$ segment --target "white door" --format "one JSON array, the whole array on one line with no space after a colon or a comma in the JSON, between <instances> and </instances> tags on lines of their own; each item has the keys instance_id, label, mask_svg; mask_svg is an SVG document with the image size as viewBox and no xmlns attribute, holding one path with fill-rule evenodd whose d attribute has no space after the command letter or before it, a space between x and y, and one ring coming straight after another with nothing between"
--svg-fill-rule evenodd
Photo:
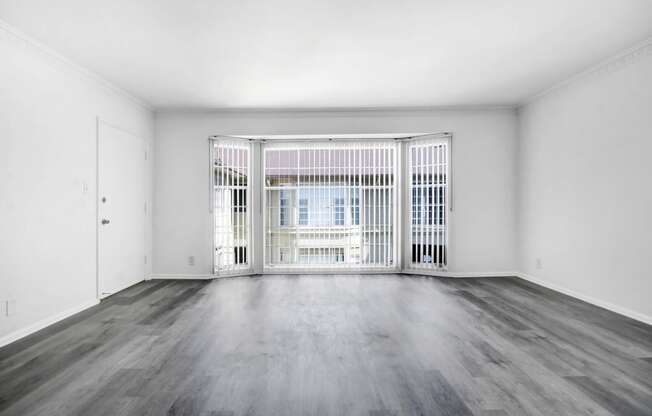
<instances>
[{"instance_id":1,"label":"white door","mask_svg":"<svg viewBox=\"0 0 652 416\"><path fill-rule=\"evenodd\" d=\"M143 140L124 131L100 122L98 128L98 297L103 298L143 280L145 276L145 228L147 212L146 201L146 144Z\"/></svg>"}]
</instances>

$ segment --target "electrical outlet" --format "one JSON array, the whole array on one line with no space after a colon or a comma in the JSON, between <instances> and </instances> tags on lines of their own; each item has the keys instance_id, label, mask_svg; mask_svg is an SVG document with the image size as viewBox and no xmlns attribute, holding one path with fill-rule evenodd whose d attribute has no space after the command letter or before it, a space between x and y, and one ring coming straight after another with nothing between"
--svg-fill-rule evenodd
<instances>
[{"instance_id":1,"label":"electrical outlet","mask_svg":"<svg viewBox=\"0 0 652 416\"><path fill-rule=\"evenodd\" d=\"M540 258L536 258L536 269L542 269L542 262Z\"/></svg>"},{"instance_id":2,"label":"electrical outlet","mask_svg":"<svg viewBox=\"0 0 652 416\"><path fill-rule=\"evenodd\" d=\"M195 264L195 257L193 256L189 256L188 259L188 265L190 266L194 266Z\"/></svg>"}]
</instances>

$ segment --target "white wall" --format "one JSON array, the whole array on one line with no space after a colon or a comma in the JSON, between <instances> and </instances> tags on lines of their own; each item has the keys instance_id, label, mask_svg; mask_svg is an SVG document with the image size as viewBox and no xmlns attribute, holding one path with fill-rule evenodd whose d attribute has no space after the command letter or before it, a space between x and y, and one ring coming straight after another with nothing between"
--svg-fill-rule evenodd
<instances>
[{"instance_id":1,"label":"white wall","mask_svg":"<svg viewBox=\"0 0 652 416\"><path fill-rule=\"evenodd\" d=\"M10 28L0 24L0 216L0 345L71 311L96 302L96 117L101 118L151 141L153 134L153 115L151 111L80 69L13 33ZM5 300L15 300L15 315L5 317ZM88 185L88 192L83 192L84 183Z\"/></svg>"},{"instance_id":2,"label":"white wall","mask_svg":"<svg viewBox=\"0 0 652 416\"><path fill-rule=\"evenodd\" d=\"M649 258L652 247L652 45L648 45L530 103L519 110L520 126L519 165L520 267L530 278L652 323L652 275ZM536 266L536 258L541 259L541 269Z\"/></svg>"},{"instance_id":3,"label":"white wall","mask_svg":"<svg viewBox=\"0 0 652 416\"><path fill-rule=\"evenodd\" d=\"M202 113L164 112L156 115L156 132L154 216L154 275L205 275L211 273L211 233L208 206L208 136L218 134L261 135L284 134L331 134L429 132L450 131L454 133L454 207L450 240L451 248L450 271L455 272L512 272L516 270L516 195L516 112L509 109L484 110L311 112L222 112ZM195 266L188 265L188 256L195 256Z\"/></svg>"}]
</instances>

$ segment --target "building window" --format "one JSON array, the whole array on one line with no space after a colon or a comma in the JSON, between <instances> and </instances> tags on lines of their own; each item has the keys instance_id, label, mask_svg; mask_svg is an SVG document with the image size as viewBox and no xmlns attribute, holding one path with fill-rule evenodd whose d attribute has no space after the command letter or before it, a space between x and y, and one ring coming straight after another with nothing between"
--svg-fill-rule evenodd
<instances>
[{"instance_id":1,"label":"building window","mask_svg":"<svg viewBox=\"0 0 652 416\"><path fill-rule=\"evenodd\" d=\"M289 225L289 206L288 195L287 191L279 191L279 226L285 226Z\"/></svg>"},{"instance_id":2,"label":"building window","mask_svg":"<svg viewBox=\"0 0 652 416\"><path fill-rule=\"evenodd\" d=\"M288 263L290 259L289 258L289 249L287 248L285 248L281 247L283 248L279 248L279 257L280 263Z\"/></svg>"},{"instance_id":3,"label":"building window","mask_svg":"<svg viewBox=\"0 0 652 416\"><path fill-rule=\"evenodd\" d=\"M343 198L334 198L334 225L344 225L345 221L344 220L345 210L344 203L345 199Z\"/></svg>"},{"instance_id":4,"label":"building window","mask_svg":"<svg viewBox=\"0 0 652 416\"><path fill-rule=\"evenodd\" d=\"M308 201L310 201L306 198L300 198L299 201L299 222L298 220L299 225L308 225L309 223L309 214L308 205L309 207Z\"/></svg>"},{"instance_id":5,"label":"building window","mask_svg":"<svg viewBox=\"0 0 652 416\"><path fill-rule=\"evenodd\" d=\"M351 225L360 225L360 208L359 193L359 189L353 188L351 193L352 197L351 198Z\"/></svg>"},{"instance_id":6,"label":"building window","mask_svg":"<svg viewBox=\"0 0 652 416\"><path fill-rule=\"evenodd\" d=\"M264 177L262 181L265 198L264 267L272 267L280 263L279 247L296 247L290 259L282 266L343 264L365 267L391 268L395 266L396 232L394 208L398 203L396 189L397 162L396 157L399 145L392 141L367 141L344 143L265 143L263 147ZM345 227L350 224L356 227Z\"/></svg>"}]
</instances>

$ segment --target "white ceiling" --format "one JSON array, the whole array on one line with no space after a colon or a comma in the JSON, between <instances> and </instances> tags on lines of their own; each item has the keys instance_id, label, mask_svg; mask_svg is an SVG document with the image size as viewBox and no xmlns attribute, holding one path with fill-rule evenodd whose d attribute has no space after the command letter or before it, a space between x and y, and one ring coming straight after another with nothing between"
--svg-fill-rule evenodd
<instances>
[{"instance_id":1,"label":"white ceiling","mask_svg":"<svg viewBox=\"0 0 652 416\"><path fill-rule=\"evenodd\" d=\"M165 108L325 108L507 105L519 103L536 93L604 59L652 36L652 0L247 0L0 0L0 19L156 107Z\"/></svg>"}]
</instances>

